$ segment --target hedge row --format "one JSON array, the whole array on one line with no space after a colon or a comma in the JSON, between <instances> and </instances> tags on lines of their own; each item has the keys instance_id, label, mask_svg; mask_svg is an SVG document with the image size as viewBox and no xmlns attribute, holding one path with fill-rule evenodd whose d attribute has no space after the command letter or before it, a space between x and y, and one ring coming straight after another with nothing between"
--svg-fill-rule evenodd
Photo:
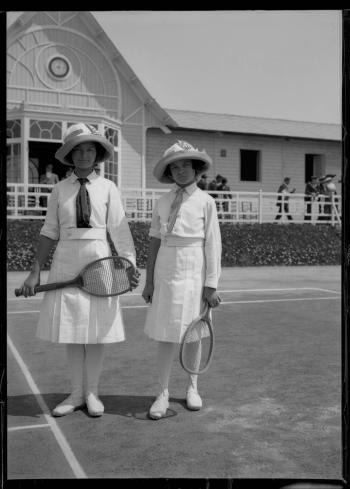
<instances>
[{"instance_id":1,"label":"hedge row","mask_svg":"<svg viewBox=\"0 0 350 489\"><path fill-rule=\"evenodd\" d=\"M339 230L328 225L294 224L283 225L269 224L238 224L222 223L221 228L223 248L222 257L222 266L305 265L337 265L341 263L341 240ZM43 222L38 220L8 220L7 227L7 271L25 271L29 270L33 261L39 235ZM149 223L141 222L130 222L130 228L133 236L137 254L137 265L141 268L145 267L147 257L149 238L148 239ZM44 267L46 271L49 267L52 259L53 251Z\"/></svg>"}]
</instances>

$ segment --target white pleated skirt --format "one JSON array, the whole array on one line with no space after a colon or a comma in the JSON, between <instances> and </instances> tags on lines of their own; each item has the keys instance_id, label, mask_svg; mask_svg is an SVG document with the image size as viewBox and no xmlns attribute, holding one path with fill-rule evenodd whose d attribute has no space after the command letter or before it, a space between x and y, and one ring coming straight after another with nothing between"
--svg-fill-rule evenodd
<instances>
[{"instance_id":1,"label":"white pleated skirt","mask_svg":"<svg viewBox=\"0 0 350 489\"><path fill-rule=\"evenodd\" d=\"M37 329L37 337L49 341L59 343L67 343L88 344L121 342L125 340L124 327L118 296L110 297L101 297L93 296L76 287L68 287L44 293ZM63 240L58 242L53 258L52 265L48 277L48 283L65 281L73 279L90 261L112 255L107 240L92 240L80 239L78 240Z\"/></svg>"},{"instance_id":2,"label":"white pleated skirt","mask_svg":"<svg viewBox=\"0 0 350 489\"><path fill-rule=\"evenodd\" d=\"M148 307L144 332L151 338L158 341L180 343L188 325L204 310L204 302L202 296L205 277L205 265L204 248L196 246L166 246L162 244L159 249L155 265L154 276L154 290L152 302Z\"/></svg>"}]
</instances>

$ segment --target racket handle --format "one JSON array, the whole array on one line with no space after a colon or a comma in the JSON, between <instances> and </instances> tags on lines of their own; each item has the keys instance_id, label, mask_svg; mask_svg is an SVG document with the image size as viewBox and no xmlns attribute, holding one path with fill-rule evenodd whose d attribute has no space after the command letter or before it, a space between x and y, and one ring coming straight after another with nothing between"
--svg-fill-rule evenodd
<instances>
[{"instance_id":1,"label":"racket handle","mask_svg":"<svg viewBox=\"0 0 350 489\"><path fill-rule=\"evenodd\" d=\"M51 284L47 284L39 285L34 287L34 292L36 293L46 291L55 290L59 288L64 288L62 287L66 286L66 283L53 283ZM15 295L18 297L22 295L23 295L23 289L21 288L17 288L19 289L15 289Z\"/></svg>"},{"instance_id":2,"label":"racket handle","mask_svg":"<svg viewBox=\"0 0 350 489\"><path fill-rule=\"evenodd\" d=\"M34 288L35 293L40 292L46 291L55 290L58 288L61 288L59 283L53 283L51 284L47 284L39 285Z\"/></svg>"},{"instance_id":3,"label":"racket handle","mask_svg":"<svg viewBox=\"0 0 350 489\"><path fill-rule=\"evenodd\" d=\"M44 290L48 290L45 285L41 286L36 286L34 289L35 293L40 292ZM15 290L15 295L18 297L23 295L23 290L22 288L18 288L16 289Z\"/></svg>"}]
</instances>

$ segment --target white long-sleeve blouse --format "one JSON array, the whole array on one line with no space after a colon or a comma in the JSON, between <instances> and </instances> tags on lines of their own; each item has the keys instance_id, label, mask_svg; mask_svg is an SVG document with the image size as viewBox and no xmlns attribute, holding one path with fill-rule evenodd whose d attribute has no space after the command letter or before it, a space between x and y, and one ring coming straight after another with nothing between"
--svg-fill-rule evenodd
<instances>
[{"instance_id":1,"label":"white long-sleeve blouse","mask_svg":"<svg viewBox=\"0 0 350 489\"><path fill-rule=\"evenodd\" d=\"M98 175L95 171L88 175L86 187L89 194L91 205L90 228L76 228L76 199L80 186L78 178L74 173L54 186L49 198L46 218L40 234L57 241L64 236L67 239L106 239L106 231L108 231L118 254L129 259L135 266L136 262L136 256L134 244L129 226L124 211L119 191L114 182Z\"/></svg>"},{"instance_id":2,"label":"white long-sleeve blouse","mask_svg":"<svg viewBox=\"0 0 350 489\"><path fill-rule=\"evenodd\" d=\"M206 272L204 285L208 287L217 288L218 283L221 271L221 257L222 249L221 236L216 207L215 200L207 193L198 188L196 182L185 188L183 199L171 236L179 238L202 238L204 241L204 246L206 262ZM175 198L176 191L179 187L176 184L173 189L161 196L156 202L153 213L151 226L149 236L163 240L169 235L167 230L171 204Z\"/></svg>"}]
</instances>

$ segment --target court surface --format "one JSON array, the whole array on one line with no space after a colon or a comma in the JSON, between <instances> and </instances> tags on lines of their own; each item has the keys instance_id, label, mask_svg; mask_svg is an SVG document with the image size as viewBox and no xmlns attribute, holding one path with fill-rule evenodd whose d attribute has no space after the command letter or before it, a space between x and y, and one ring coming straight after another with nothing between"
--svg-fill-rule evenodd
<instances>
[{"instance_id":1,"label":"court surface","mask_svg":"<svg viewBox=\"0 0 350 489\"><path fill-rule=\"evenodd\" d=\"M212 312L216 337L214 357L210 368L199 380L199 390L203 399L203 409L197 412L187 411L185 403L186 375L175 360L170 383L170 407L167 417L158 421L148 420L147 411L156 393L155 357L156 345L143 334L146 307L141 296L144 280L144 270L140 286L134 292L121 297L126 328L126 342L107 346L100 386L100 396L105 405L105 414L100 418L91 418L84 409L62 418L52 418L49 411L69 393L69 380L64 346L44 342L34 337L40 304L40 293L34 298L16 298L13 292L27 274L19 272L8 273L8 356L7 360L8 400L8 479L139 478L300 478L341 479L341 269L337 266L311 267L224 268L219 286L222 304ZM41 282L46 282L47 272L43 272Z\"/></svg>"}]
</instances>

